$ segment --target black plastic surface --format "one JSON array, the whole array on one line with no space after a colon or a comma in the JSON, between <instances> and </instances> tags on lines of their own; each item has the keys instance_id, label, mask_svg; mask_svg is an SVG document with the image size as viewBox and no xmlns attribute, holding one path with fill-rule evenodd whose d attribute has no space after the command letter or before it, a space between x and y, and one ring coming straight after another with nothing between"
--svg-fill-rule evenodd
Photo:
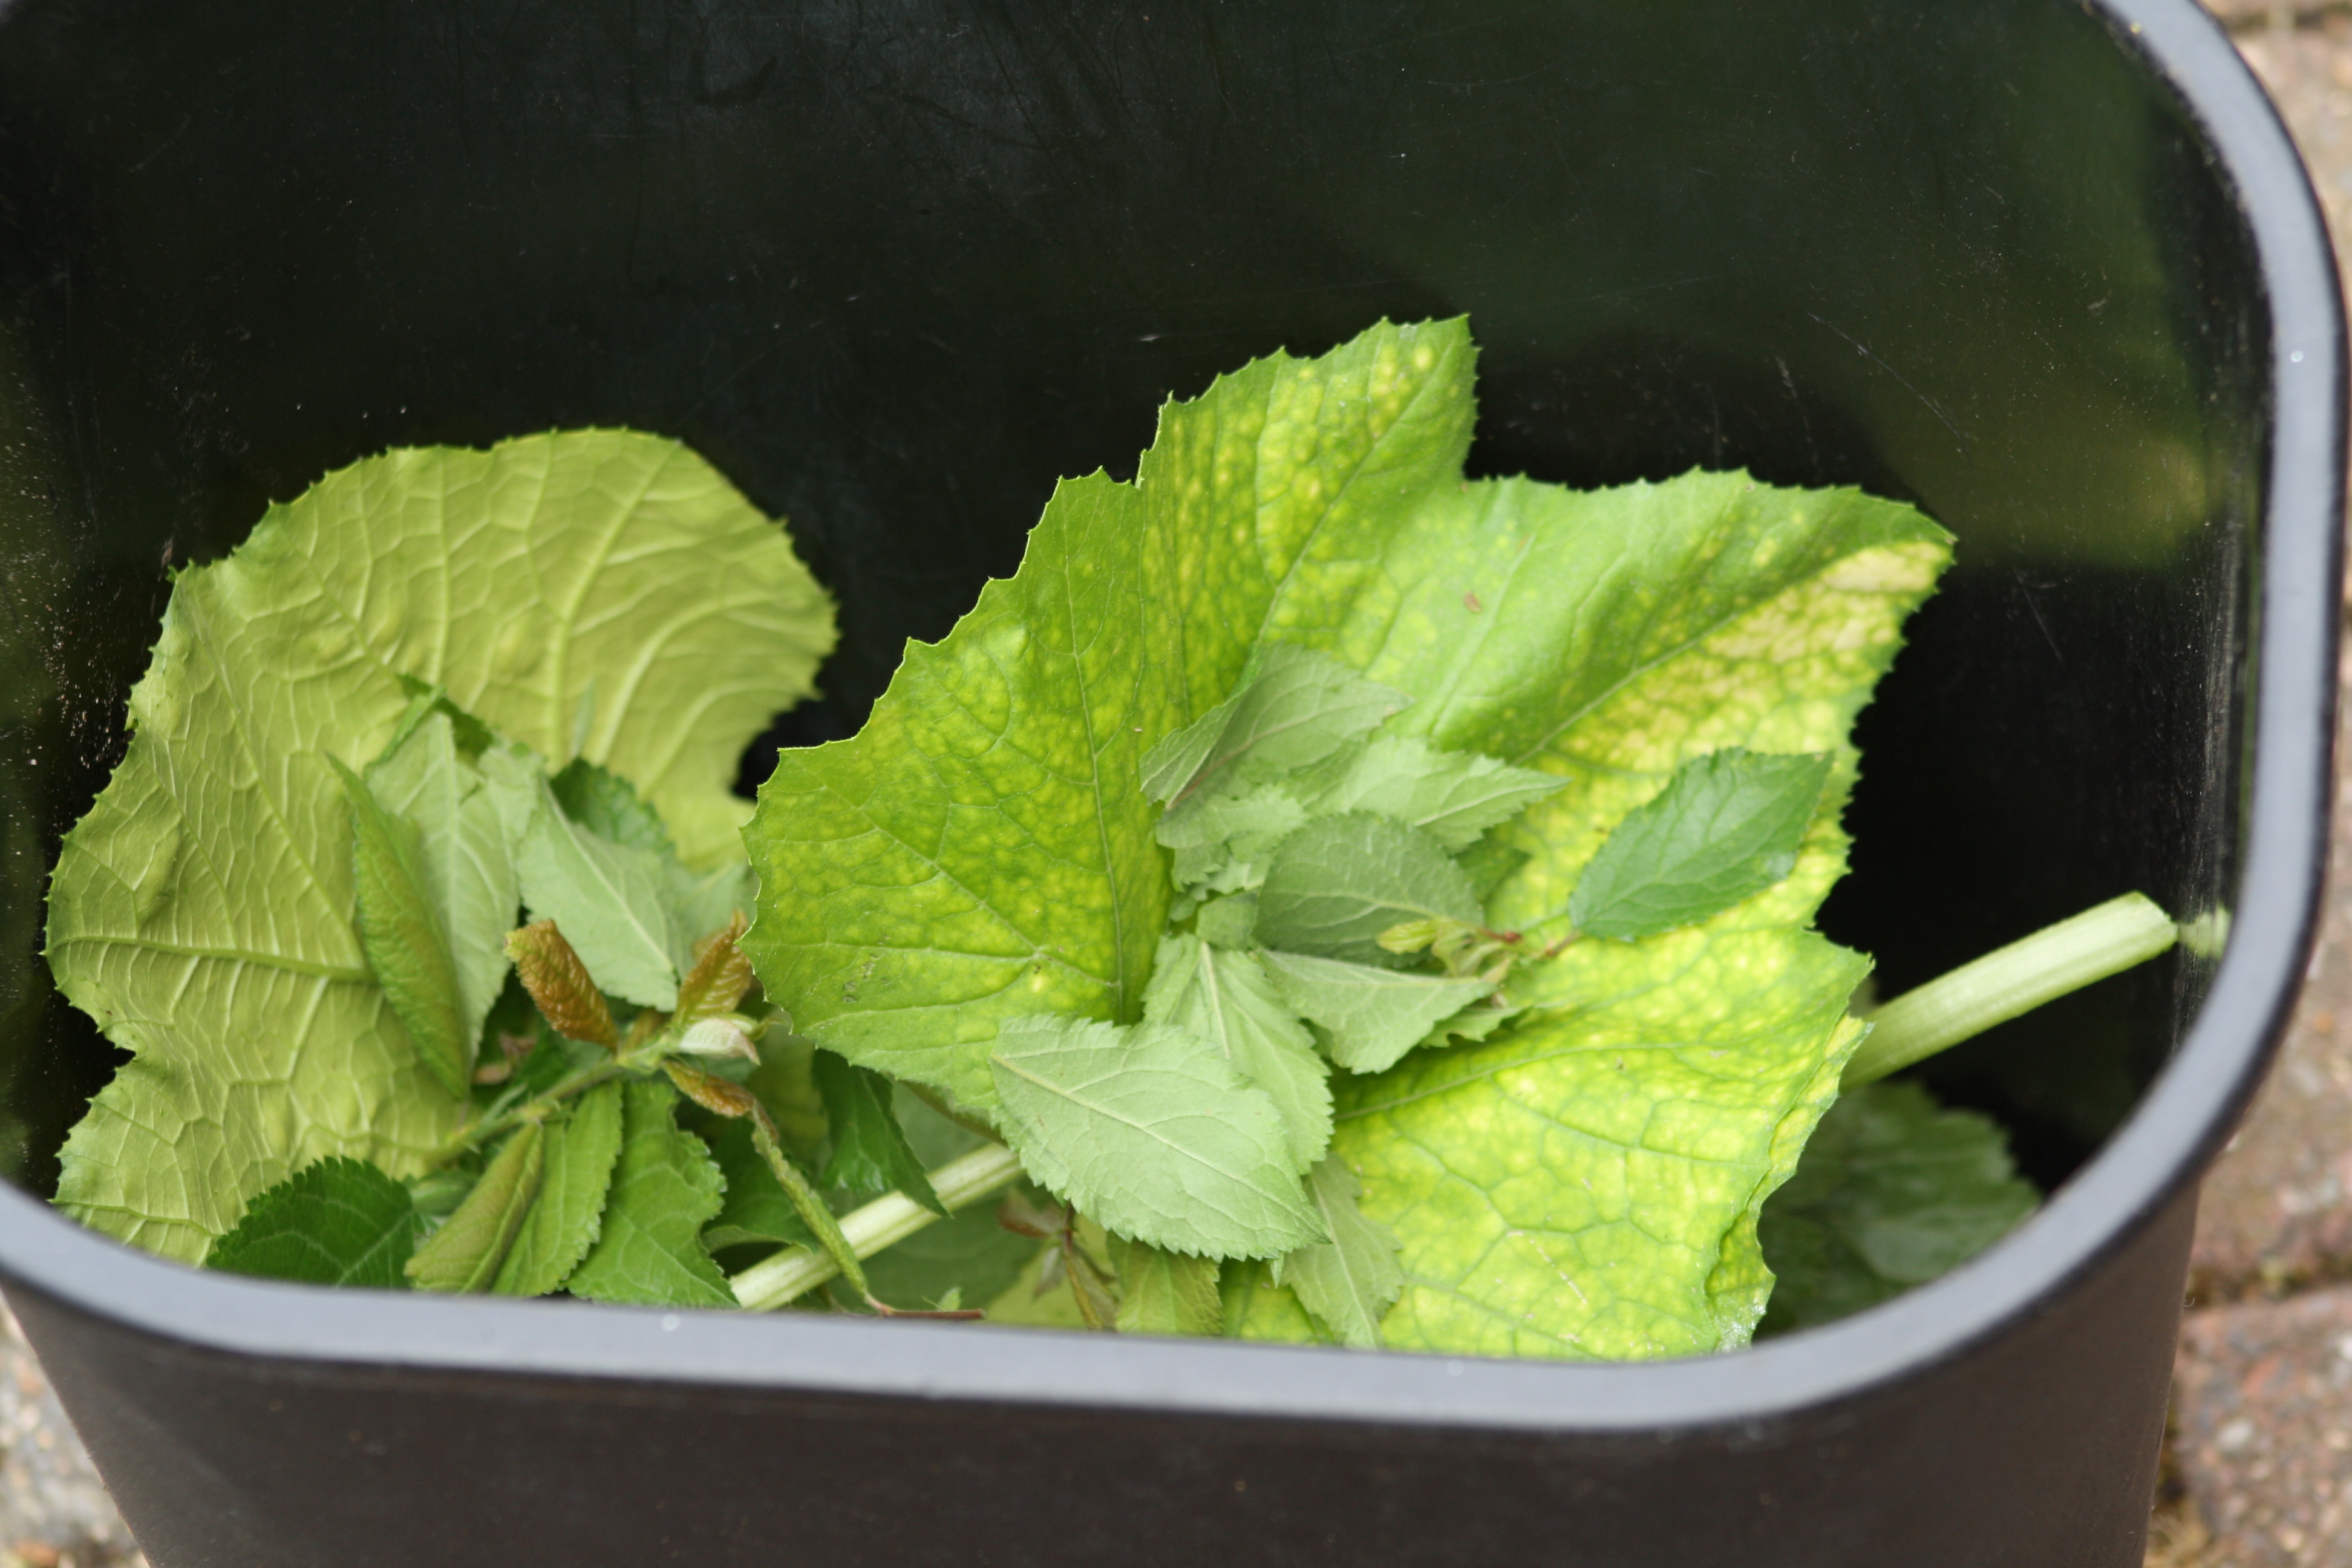
<instances>
[{"instance_id":1,"label":"black plastic surface","mask_svg":"<svg viewBox=\"0 0 2352 1568\"><path fill-rule=\"evenodd\" d=\"M1853 482L1919 502L1960 535L1960 563L1865 719L1854 874L1823 916L1832 935L1878 953L1890 989L2129 886L2234 932L2220 966L2185 955L1954 1053L1938 1087L2003 1114L2057 1197L2016 1237L1955 1278L1848 1323L1717 1361L1640 1367L1546 1366L299 1291L190 1273L124 1251L0 1191L0 1273L158 1566L423 1562L1100 1561L1112 1542L1148 1560L1647 1563L2137 1563L2196 1175L2251 1089L2300 972L2325 837L2344 411L2340 313L2324 231L2289 144L2223 37L2183 0L1733 4L1129 5L185 5L25 0L0 15L0 1154L34 1194L112 1053L47 992L36 955L40 868L103 779L173 563L230 549L266 502L382 446L626 423L688 439L793 530L845 612L825 702L784 721L787 742L854 728L910 636L933 637L1013 562L1055 476L1133 464L1160 399L1276 346L1316 352L1377 320L1467 311L1485 349L1477 469L1593 483L1739 464L1779 482Z\"/></svg>"}]
</instances>

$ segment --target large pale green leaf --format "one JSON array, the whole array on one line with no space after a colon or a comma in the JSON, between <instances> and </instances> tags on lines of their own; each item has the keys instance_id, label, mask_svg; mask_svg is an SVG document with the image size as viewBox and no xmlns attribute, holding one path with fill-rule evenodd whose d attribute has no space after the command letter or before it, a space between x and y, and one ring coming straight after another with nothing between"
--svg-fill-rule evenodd
<instances>
[{"instance_id":1,"label":"large pale green leaf","mask_svg":"<svg viewBox=\"0 0 2352 1568\"><path fill-rule=\"evenodd\" d=\"M408 1173L455 1128L464 1106L430 1082L368 972L353 924L350 815L328 757L362 764L384 750L419 686L442 688L457 704L558 766L582 754L635 782L670 826L689 862L710 868L728 854L743 808L728 794L743 744L799 696L832 637L830 608L781 531L677 443L623 431L530 437L488 450L397 451L335 473L292 503L272 508L236 553L178 577L151 665L131 697L131 745L97 805L68 837L51 884L47 951L61 990L133 1055L66 1145L58 1203L98 1228L169 1256L194 1260L241 1215L248 1199L317 1158L342 1153Z\"/></svg>"},{"instance_id":2,"label":"large pale green leaf","mask_svg":"<svg viewBox=\"0 0 2352 1568\"><path fill-rule=\"evenodd\" d=\"M1409 1056L1387 1075L1341 1082L1334 1152L1363 1175L1362 1213L1398 1234L1406 1288L1382 1328L1390 1345L1559 1356L1624 1357L1696 1353L1746 1342L1771 1283L1754 1237L1758 1209L1793 1167L1854 1040L1843 1006L1865 965L1806 929L1845 862L1839 815L1854 774L1851 721L1900 644L1900 626L1948 557L1946 535L1914 510L1846 491L1781 491L1737 475L1699 475L1582 495L1511 479L1437 492L1381 556L1381 592L1363 594L1315 643L1417 699L1390 727L1556 774L1564 787L1491 835L1495 847L1526 854L1486 900L1488 921L1544 942L1570 933L1567 911L1580 874L1611 830L1693 758L1727 748L1832 754L1830 779L1788 877L1695 927L1628 943L1589 940L1513 971L1508 993L1527 1011L1484 1042ZM1256 1289L1229 1332L1300 1338L1303 1317L1281 1289Z\"/></svg>"},{"instance_id":3,"label":"large pale green leaf","mask_svg":"<svg viewBox=\"0 0 2352 1568\"><path fill-rule=\"evenodd\" d=\"M1792 1165L1851 1044L1842 1005L1861 963L1807 933L1813 910L1844 866L1839 816L1855 771L1847 731L1948 555L1948 536L1913 510L1844 491L1782 491L1729 473L1580 495L1523 480L1461 481L1472 356L1453 324L1377 331L1314 364L1267 360L1169 412L1131 489L1097 479L1063 487L1023 562L940 646L915 649L866 731L852 742L786 757L749 836L764 900L751 943L771 993L852 1059L939 1085L983 1112L996 1096L983 1066L999 1026L1026 1013L1130 1020L1170 902L1137 752L1224 702L1258 642L1309 647L1414 700L1387 731L1552 775L1559 788L1474 845L1479 878L1406 900L1447 915L1523 933L1527 953L1570 935L1568 902L1600 842L1692 758L1722 749L1831 754L1830 776L1788 876L1696 926L1626 943L1588 941L1512 973L1513 1018L1481 1043L1408 1056L1389 1076L1349 1083L1333 1151L1364 1175L1363 1214L1401 1238L1406 1343L1584 1355L1655 1354L1740 1342L1769 1283L1753 1238L1756 1208ZM1323 886L1368 858L1328 854L1308 878L1260 893L1258 933L1344 924ZM1497 1145L1492 1126L1610 1125L1619 1100L1656 1112L1615 1150L1581 1162L1560 1142ZM1597 1297L1621 1302L1587 1323L1572 1310L1580 1288L1518 1233L1553 1226L1571 1238L1591 1225ZM1627 1205L1681 1192L1662 1239L1586 1203L1608 1157L1625 1164ZM1177 877L1223 892L1253 883L1218 846L1179 847ZM1252 1301L1231 1329L1307 1321L1286 1293L1230 1268ZM1451 1063L1465 1071L1390 1103L1386 1088ZM1350 926L1341 957L1391 961ZM1356 889L1365 922L1399 889ZM1454 1172L1476 1156L1494 1190Z\"/></svg>"},{"instance_id":4,"label":"large pale green leaf","mask_svg":"<svg viewBox=\"0 0 2352 1568\"><path fill-rule=\"evenodd\" d=\"M1662 944L1612 975L1612 990L1573 1011L1544 1012L1485 1043L1415 1054L1385 1076L1341 1081L1338 1155L1354 1164L1364 1183L1362 1212L1398 1235L1405 1288L1382 1332L1391 1347L1619 1359L1704 1353L1747 1342L1771 1284L1755 1241L1755 1210L1792 1165L1805 1131L1834 1096L1837 1072L1859 1034L1843 1008L1868 964L1811 933L1782 931Z\"/></svg>"},{"instance_id":5,"label":"large pale green leaf","mask_svg":"<svg viewBox=\"0 0 2352 1568\"><path fill-rule=\"evenodd\" d=\"M991 1102L990 1043L1004 1019L1038 1013L1134 1021L1172 892L1139 766L1146 750L1225 700L1261 640L1303 641L1341 622L1356 590L1381 580L1380 545L1416 499L1456 486L1471 424L1469 335L1460 321L1374 329L1328 356L1307 363L1279 353L1218 380L1200 399L1169 405L1131 486L1097 476L1058 488L1013 578L988 584L975 607L939 645L914 645L866 728L853 740L783 754L745 839L762 886L758 918L745 942L772 995L810 1033L860 1064L939 1086L977 1109Z\"/></svg>"}]
</instances>

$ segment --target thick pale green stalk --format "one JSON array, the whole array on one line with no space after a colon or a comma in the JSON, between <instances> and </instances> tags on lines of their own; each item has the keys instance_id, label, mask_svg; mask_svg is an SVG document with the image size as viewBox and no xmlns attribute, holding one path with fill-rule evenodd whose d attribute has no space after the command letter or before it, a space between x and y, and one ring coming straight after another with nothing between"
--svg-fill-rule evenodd
<instances>
[{"instance_id":1,"label":"thick pale green stalk","mask_svg":"<svg viewBox=\"0 0 2352 1568\"><path fill-rule=\"evenodd\" d=\"M2084 986L2137 965L2170 949L2179 938L2179 928L2158 905L2137 892L2117 898L1995 951L1884 1005L1865 1017L1873 1028L1842 1074L1842 1089L1848 1090L1868 1084Z\"/></svg>"},{"instance_id":2,"label":"thick pale green stalk","mask_svg":"<svg viewBox=\"0 0 2352 1568\"><path fill-rule=\"evenodd\" d=\"M831 1258L794 1246L742 1271L730 1281L740 1304L749 1310L765 1310L782 1306L839 1272ZM929 1173L931 1185L949 1210L962 1208L1009 1185L1022 1172L1017 1156L1002 1145L987 1144ZM840 1218L839 1230L857 1258L868 1258L932 1223L940 1216L898 1193L891 1193Z\"/></svg>"}]
</instances>

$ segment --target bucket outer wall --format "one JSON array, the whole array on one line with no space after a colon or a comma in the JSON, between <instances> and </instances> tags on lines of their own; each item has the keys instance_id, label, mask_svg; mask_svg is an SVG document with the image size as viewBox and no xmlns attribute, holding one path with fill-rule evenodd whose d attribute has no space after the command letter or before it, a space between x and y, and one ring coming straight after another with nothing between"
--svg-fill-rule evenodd
<instances>
[{"instance_id":1,"label":"bucket outer wall","mask_svg":"<svg viewBox=\"0 0 2352 1568\"><path fill-rule=\"evenodd\" d=\"M2219 29L2185 0L1800 0L1629 7L1612 0L898 5L520 0L509 8L19 0L0 12L0 1280L156 1568L366 1568L374 1563L1537 1563L1581 1568L2137 1565L2200 1172L2256 1085L2302 973L2326 851L2346 405L2341 306L2320 216L2286 136ZM1914 499L1959 535L1959 562L1864 721L1855 866L1823 928L1876 955L1890 990L2131 886L2231 936L2220 962L2189 951L1938 1062L1937 1093L1998 1111L2053 1196L2016 1236L1952 1277L1848 1321L1712 1361L1597 1367L302 1289L178 1269L79 1230L41 1204L62 1133L116 1059L36 969L37 874L100 784L162 605L161 563L218 558L272 500L386 444L469 443L562 426L629 425L686 438L780 516L843 605L845 643L788 742L853 729L912 636L937 637L1018 551L1055 477L1133 460L1160 399L1279 344L1311 353L1372 322L1468 311L1483 349L1476 471L1612 484L1709 466Z\"/></svg>"},{"instance_id":2,"label":"bucket outer wall","mask_svg":"<svg viewBox=\"0 0 2352 1568\"><path fill-rule=\"evenodd\" d=\"M1796 1416L1635 1435L1267 1418L1262 1415L863 1395L809 1388L693 1386L351 1366L230 1354L152 1336L17 1289L10 1296L125 1513L157 1565L261 1563L321 1568L510 1568L517 1563L1019 1563L1079 1568L1117 1561L1399 1565L1432 1563L1776 1563L1845 1568L1906 1563L2137 1564L2160 1435L2194 1200L2187 1194L2062 1302L1937 1365ZM1250 1346L1212 1346L1223 1366L1194 1371L1199 1346L1126 1345L1159 1380L1328 1376L1328 1356ZM862 1324L819 1323L852 1344L893 1332Z\"/></svg>"}]
</instances>

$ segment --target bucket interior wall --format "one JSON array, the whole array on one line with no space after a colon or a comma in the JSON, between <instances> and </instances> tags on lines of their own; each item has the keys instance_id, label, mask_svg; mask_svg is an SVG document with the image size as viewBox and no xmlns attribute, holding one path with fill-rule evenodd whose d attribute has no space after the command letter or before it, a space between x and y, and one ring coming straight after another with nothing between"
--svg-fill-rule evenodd
<instances>
[{"instance_id":1,"label":"bucket interior wall","mask_svg":"<svg viewBox=\"0 0 2352 1568\"><path fill-rule=\"evenodd\" d=\"M1601 485L1739 465L1775 483L1852 484L1918 503L1959 535L1958 565L1864 720L1853 874L1823 916L1831 935L1878 955L1885 994L2094 901L2137 887L2184 917L2215 911L2231 874L2269 331L2243 223L2191 120L2114 33L2071 0L1628 6L1613 0L1055 4L746 5L530 0L499 8L26 0L0 11L0 1166L45 1192L64 1132L118 1058L50 990L37 952L44 868L120 754L121 715L178 564L218 558L273 500L383 447L625 424L687 439L793 530L843 609L844 647L775 740L800 744L852 731L912 637L937 637L1019 551L1057 476L1132 469L1161 400L1277 347L1318 353L1372 322L1467 312L1484 352L1475 471ZM2042 1182L2062 1179L2122 1117L2194 1011L2200 964L2183 954L1984 1038L1936 1068L1946 1097L1996 1109Z\"/></svg>"}]
</instances>

